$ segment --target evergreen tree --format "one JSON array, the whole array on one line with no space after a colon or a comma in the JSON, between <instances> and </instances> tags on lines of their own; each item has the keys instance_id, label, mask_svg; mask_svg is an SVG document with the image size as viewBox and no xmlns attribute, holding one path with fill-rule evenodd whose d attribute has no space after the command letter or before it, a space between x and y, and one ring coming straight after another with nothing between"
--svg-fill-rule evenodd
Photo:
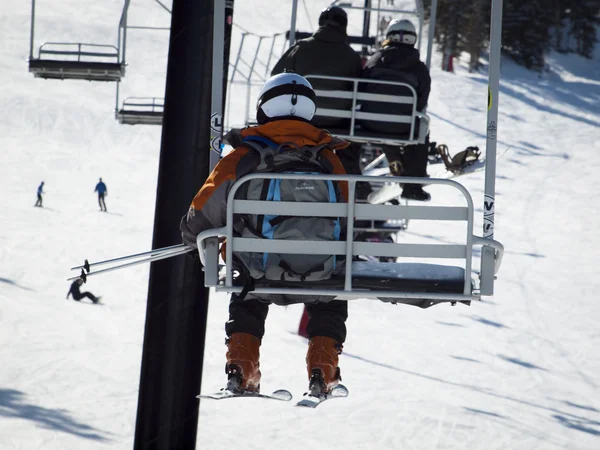
<instances>
[{"instance_id":1,"label":"evergreen tree","mask_svg":"<svg viewBox=\"0 0 600 450\"><path fill-rule=\"evenodd\" d=\"M505 0L504 7L502 37L502 47L505 53L511 57L518 63L529 69L540 70L544 68L544 55L550 44L550 31L551 17L545 5L545 0Z\"/></svg>"},{"instance_id":2,"label":"evergreen tree","mask_svg":"<svg viewBox=\"0 0 600 450\"><path fill-rule=\"evenodd\" d=\"M503 0L503 20L502 47L503 53L511 57L518 63L530 69L541 70L545 63L544 55L549 48L564 52L573 51L590 59L597 42L597 29L600 23L600 0ZM491 0L438 0L437 17L435 28L435 38L439 51L456 56L465 51L470 54L469 70L477 70L480 54L489 43ZM431 0L423 0L425 8L425 18L429 20L431 12Z\"/></svg>"},{"instance_id":3,"label":"evergreen tree","mask_svg":"<svg viewBox=\"0 0 600 450\"><path fill-rule=\"evenodd\" d=\"M591 58L597 39L597 27L599 23L600 3L596 0L570 0L568 5L570 8L566 14L569 26L568 30L569 36L573 38L575 44L574 48L575 52L587 58Z\"/></svg>"}]
</instances>

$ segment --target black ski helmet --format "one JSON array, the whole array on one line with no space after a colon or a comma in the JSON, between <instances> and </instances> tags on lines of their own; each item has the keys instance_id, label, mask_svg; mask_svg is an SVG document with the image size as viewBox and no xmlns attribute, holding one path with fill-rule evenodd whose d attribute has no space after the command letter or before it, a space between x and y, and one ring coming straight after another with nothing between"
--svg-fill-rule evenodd
<instances>
[{"instance_id":1,"label":"black ski helmet","mask_svg":"<svg viewBox=\"0 0 600 450\"><path fill-rule=\"evenodd\" d=\"M345 32L347 27L348 19L347 14L343 8L336 6L331 6L321 11L319 18L318 25L320 26L324 26L328 24L333 24L338 26Z\"/></svg>"}]
</instances>

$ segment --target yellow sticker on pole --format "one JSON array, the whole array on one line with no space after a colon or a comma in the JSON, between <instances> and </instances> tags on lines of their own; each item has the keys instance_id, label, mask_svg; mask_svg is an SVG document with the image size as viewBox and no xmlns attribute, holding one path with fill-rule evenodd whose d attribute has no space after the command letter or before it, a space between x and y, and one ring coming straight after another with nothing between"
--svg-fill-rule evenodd
<instances>
[{"instance_id":1,"label":"yellow sticker on pole","mask_svg":"<svg viewBox=\"0 0 600 450\"><path fill-rule=\"evenodd\" d=\"M492 105L492 94L491 89L488 85L488 112L491 109Z\"/></svg>"}]
</instances>

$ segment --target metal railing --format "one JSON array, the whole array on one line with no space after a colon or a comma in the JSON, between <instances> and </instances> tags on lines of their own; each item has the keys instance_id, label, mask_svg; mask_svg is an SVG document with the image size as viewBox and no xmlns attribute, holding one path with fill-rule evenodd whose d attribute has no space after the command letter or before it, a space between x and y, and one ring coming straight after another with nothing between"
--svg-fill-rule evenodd
<instances>
[{"instance_id":1,"label":"metal railing","mask_svg":"<svg viewBox=\"0 0 600 450\"><path fill-rule=\"evenodd\" d=\"M257 173L245 176L236 182L229 191L227 205L227 221L224 227L203 231L197 238L199 253L206 272L206 285L214 288L219 292L239 292L244 288L234 283L233 252L267 252L291 254L332 254L345 255L347 261L352 261L354 255L373 255L393 257L426 258L448 258L461 260L464 265L462 293L436 292L436 285L429 286L426 292L415 292L403 290L386 290L384 295L378 291L353 290L352 264L347 264L342 288L315 287L305 288L298 284L281 287L261 287L254 290L257 295L266 294L328 296L343 298L381 298L381 296L392 299L431 299L435 301L466 301L480 299L472 283L472 261L473 247L480 245L492 248L496 255L494 273L498 271L502 260L503 246L496 241L483 239L473 235L473 201L468 191L461 185L451 180L408 177L389 177L394 182L447 185L458 190L466 201L466 206L406 206L355 204L355 183L377 181L378 177L350 175L271 174ZM233 227L235 214L270 214L288 216L339 217L372 220L396 219L411 219L445 221L461 221L466 223L466 231L462 244L421 244L354 242L354 220L348 220L345 241L299 241L243 238L235 235ZM236 192L245 183L254 179L293 179L300 177L304 180L329 180L348 183L350 201L346 203L304 203L300 209L296 202L279 202L235 199ZM218 281L218 238L224 238L227 242L225 260L226 264L225 279ZM434 266L445 273L443 266ZM371 262L376 265L385 263Z\"/></svg>"}]
</instances>

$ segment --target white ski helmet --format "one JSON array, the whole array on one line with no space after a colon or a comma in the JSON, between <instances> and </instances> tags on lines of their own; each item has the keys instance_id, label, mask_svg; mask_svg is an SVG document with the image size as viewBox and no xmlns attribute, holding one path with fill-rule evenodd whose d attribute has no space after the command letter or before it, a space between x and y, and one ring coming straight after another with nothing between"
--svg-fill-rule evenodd
<instances>
[{"instance_id":1,"label":"white ski helmet","mask_svg":"<svg viewBox=\"0 0 600 450\"><path fill-rule=\"evenodd\" d=\"M287 72L273 76L266 81L259 95L257 106L257 123L263 124L275 119L298 119L309 121L313 118L316 110L315 97L315 93L310 83L303 77L294 73Z\"/></svg>"},{"instance_id":2,"label":"white ski helmet","mask_svg":"<svg viewBox=\"0 0 600 450\"><path fill-rule=\"evenodd\" d=\"M396 19L390 22L386 30L386 38L392 42L394 42L411 45L415 45L417 37L416 32L415 26L409 20L403 19Z\"/></svg>"}]
</instances>

